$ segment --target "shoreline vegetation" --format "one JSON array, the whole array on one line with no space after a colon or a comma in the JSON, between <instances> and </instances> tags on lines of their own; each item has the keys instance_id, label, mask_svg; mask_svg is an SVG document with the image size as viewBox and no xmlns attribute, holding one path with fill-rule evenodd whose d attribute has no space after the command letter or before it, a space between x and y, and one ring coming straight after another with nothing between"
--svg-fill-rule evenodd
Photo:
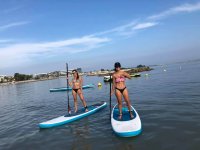
<instances>
[{"instance_id":1,"label":"shoreline vegetation","mask_svg":"<svg viewBox=\"0 0 200 150\"><path fill-rule=\"evenodd\" d=\"M10 85L24 83L34 82L47 80L51 80L56 79L62 77L66 77L66 72L64 71L56 71L48 73L43 73L32 75L28 75L17 73L14 74L14 76L0 76L0 86ZM135 68L122 68L122 70L123 70L130 74L133 74L146 71L150 71L154 69L147 66L141 65L139 65ZM93 76L106 76L111 74L112 72L113 74L113 70L107 70L101 69L100 71L96 71L84 72L85 73L80 72L80 75ZM71 71L69 71L69 75L72 76Z\"/></svg>"},{"instance_id":2,"label":"shoreline vegetation","mask_svg":"<svg viewBox=\"0 0 200 150\"><path fill-rule=\"evenodd\" d=\"M147 66L143 66L141 65L140 67L140 65L136 68L123 68L121 69L130 74L135 74L140 72L149 71L153 70L154 69ZM114 70L100 70L102 71L90 72L86 75L88 76L107 76L114 72Z\"/></svg>"}]
</instances>

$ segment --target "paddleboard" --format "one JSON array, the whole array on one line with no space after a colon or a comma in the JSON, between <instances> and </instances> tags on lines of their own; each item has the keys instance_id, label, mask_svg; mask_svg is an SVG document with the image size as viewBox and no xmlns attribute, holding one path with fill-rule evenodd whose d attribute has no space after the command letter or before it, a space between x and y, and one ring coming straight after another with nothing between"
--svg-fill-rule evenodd
<instances>
[{"instance_id":1,"label":"paddleboard","mask_svg":"<svg viewBox=\"0 0 200 150\"><path fill-rule=\"evenodd\" d=\"M53 88L48 90L51 92L56 92L63 91L72 90L72 89L70 86L69 88L65 87L61 87L59 88ZM94 86L94 84L90 84L82 86L82 89L93 88Z\"/></svg>"},{"instance_id":2,"label":"paddleboard","mask_svg":"<svg viewBox=\"0 0 200 150\"><path fill-rule=\"evenodd\" d=\"M74 121L88 116L95 113L96 112L106 107L107 105L107 103L105 102L101 102L99 103L98 103L88 106L88 110L86 113L84 108L80 109L79 111L75 113L69 114L55 118L51 120L44 122L40 123L39 126L41 128L49 128L58 126L69 123Z\"/></svg>"},{"instance_id":3,"label":"paddleboard","mask_svg":"<svg viewBox=\"0 0 200 150\"><path fill-rule=\"evenodd\" d=\"M127 106L123 105L122 110L122 117L123 118L119 119L119 113L118 104L117 104L113 107L111 115L111 123L113 131L119 136L124 137L129 137L136 136L141 133L142 129L141 121L139 116L137 112L134 108L135 107L131 106L132 110L132 114L134 115L134 118L131 118Z\"/></svg>"}]
</instances>

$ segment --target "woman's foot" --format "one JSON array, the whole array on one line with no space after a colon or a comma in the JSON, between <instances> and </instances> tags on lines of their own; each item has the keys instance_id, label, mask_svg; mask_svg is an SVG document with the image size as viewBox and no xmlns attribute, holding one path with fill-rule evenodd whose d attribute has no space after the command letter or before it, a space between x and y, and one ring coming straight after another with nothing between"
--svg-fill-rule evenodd
<instances>
[{"instance_id":1,"label":"woman's foot","mask_svg":"<svg viewBox=\"0 0 200 150\"><path fill-rule=\"evenodd\" d=\"M120 113L118 117L119 120L123 119L122 118L122 113Z\"/></svg>"},{"instance_id":2,"label":"woman's foot","mask_svg":"<svg viewBox=\"0 0 200 150\"><path fill-rule=\"evenodd\" d=\"M87 105L86 107L83 108L85 108L85 112L89 112L88 111L87 107L88 109Z\"/></svg>"},{"instance_id":3,"label":"woman's foot","mask_svg":"<svg viewBox=\"0 0 200 150\"><path fill-rule=\"evenodd\" d=\"M74 113L77 113L77 109L76 110L75 108Z\"/></svg>"},{"instance_id":4,"label":"woman's foot","mask_svg":"<svg viewBox=\"0 0 200 150\"><path fill-rule=\"evenodd\" d=\"M130 115L130 118L133 119L134 117L132 111L129 111Z\"/></svg>"}]
</instances>

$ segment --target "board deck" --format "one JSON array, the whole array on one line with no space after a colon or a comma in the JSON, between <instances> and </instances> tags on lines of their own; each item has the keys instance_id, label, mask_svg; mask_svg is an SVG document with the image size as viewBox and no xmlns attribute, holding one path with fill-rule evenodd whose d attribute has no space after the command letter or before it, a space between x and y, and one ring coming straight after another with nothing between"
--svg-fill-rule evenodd
<instances>
[{"instance_id":1,"label":"board deck","mask_svg":"<svg viewBox=\"0 0 200 150\"><path fill-rule=\"evenodd\" d=\"M66 88L68 87L61 87L59 88L53 88L48 90L51 92L55 92L68 91L72 90L72 88L70 87ZM94 84L90 84L82 86L82 89L93 88L94 86Z\"/></svg>"},{"instance_id":2,"label":"board deck","mask_svg":"<svg viewBox=\"0 0 200 150\"><path fill-rule=\"evenodd\" d=\"M49 128L58 126L69 123L74 121L88 116L95 113L96 112L106 107L107 105L107 103L105 102L102 102L88 106L88 110L86 113L84 108L79 110L77 113L67 114L63 116L58 117L45 122L40 123L39 126L41 128Z\"/></svg>"},{"instance_id":3,"label":"board deck","mask_svg":"<svg viewBox=\"0 0 200 150\"><path fill-rule=\"evenodd\" d=\"M119 119L119 111L117 103L113 108L111 115L111 123L113 130L118 136L125 137L129 137L136 136L141 133L142 129L141 121L139 116L137 112L134 108L135 107L131 106L132 110L133 118L130 117L130 114L127 107L125 106L122 107L122 117L123 118Z\"/></svg>"}]
</instances>

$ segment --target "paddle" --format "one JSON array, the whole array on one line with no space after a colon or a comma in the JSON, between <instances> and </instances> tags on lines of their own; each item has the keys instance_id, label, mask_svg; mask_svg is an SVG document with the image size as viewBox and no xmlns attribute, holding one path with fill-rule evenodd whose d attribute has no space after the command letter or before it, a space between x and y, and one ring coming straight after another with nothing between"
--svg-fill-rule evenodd
<instances>
[{"instance_id":1,"label":"paddle","mask_svg":"<svg viewBox=\"0 0 200 150\"><path fill-rule=\"evenodd\" d=\"M69 89L68 91L69 87L69 83L68 72L68 63L66 63L66 67L67 75L66 73L67 77L67 91L68 105L68 114L71 114L71 111L69 101Z\"/></svg>"}]
</instances>

